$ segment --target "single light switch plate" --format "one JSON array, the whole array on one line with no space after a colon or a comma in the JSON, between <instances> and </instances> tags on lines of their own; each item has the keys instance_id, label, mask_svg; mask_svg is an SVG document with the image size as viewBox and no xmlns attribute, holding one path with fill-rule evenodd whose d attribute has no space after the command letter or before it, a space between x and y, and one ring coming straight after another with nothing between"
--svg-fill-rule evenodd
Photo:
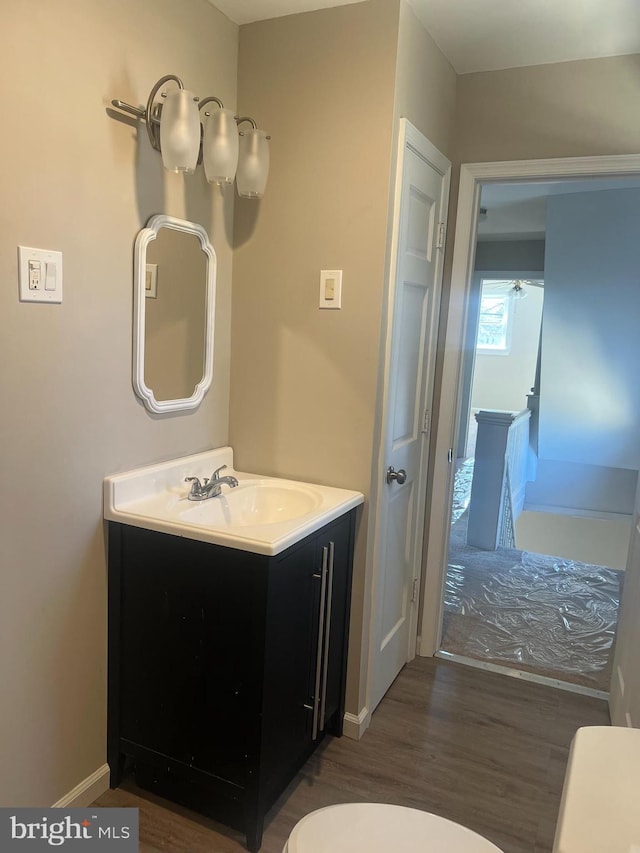
<instances>
[{"instance_id":1,"label":"single light switch plate","mask_svg":"<svg viewBox=\"0 0 640 853\"><path fill-rule=\"evenodd\" d=\"M45 250L22 246L18 246L19 297L22 302L39 302L62 303L62 253L58 251Z\"/></svg>"},{"instance_id":2,"label":"single light switch plate","mask_svg":"<svg viewBox=\"0 0 640 853\"><path fill-rule=\"evenodd\" d=\"M319 308L337 309L341 309L342 274L342 270L322 270L320 274L320 293Z\"/></svg>"}]
</instances>

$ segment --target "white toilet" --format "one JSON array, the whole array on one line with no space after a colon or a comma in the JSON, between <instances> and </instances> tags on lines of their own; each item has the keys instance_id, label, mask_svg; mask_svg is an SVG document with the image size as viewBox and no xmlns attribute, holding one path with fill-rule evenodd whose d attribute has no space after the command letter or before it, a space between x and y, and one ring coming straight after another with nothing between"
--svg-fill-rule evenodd
<instances>
[{"instance_id":1,"label":"white toilet","mask_svg":"<svg viewBox=\"0 0 640 853\"><path fill-rule=\"evenodd\" d=\"M640 729L612 726L580 727L573 740L566 773L553 853L640 853L640 816L639 803L640 781Z\"/></svg>"},{"instance_id":2,"label":"white toilet","mask_svg":"<svg viewBox=\"0 0 640 853\"><path fill-rule=\"evenodd\" d=\"M306 815L294 827L282 853L391 853L397 851L404 853L492 853L502 853L499 848L471 830L444 818L422 811L401 806L373 803L350 803L329 806Z\"/></svg>"}]
</instances>

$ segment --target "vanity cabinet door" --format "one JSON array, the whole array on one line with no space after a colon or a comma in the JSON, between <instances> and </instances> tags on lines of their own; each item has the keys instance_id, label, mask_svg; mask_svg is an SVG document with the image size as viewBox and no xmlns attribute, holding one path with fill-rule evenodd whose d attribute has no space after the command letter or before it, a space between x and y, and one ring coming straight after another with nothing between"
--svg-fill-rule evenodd
<instances>
[{"instance_id":1,"label":"vanity cabinet door","mask_svg":"<svg viewBox=\"0 0 640 853\"><path fill-rule=\"evenodd\" d=\"M264 720L261 771L264 780L265 808L269 807L323 737L325 730L340 736L342 729L350 591L354 513L350 513L271 561L268 587L267 624L263 709Z\"/></svg>"},{"instance_id":2,"label":"vanity cabinet door","mask_svg":"<svg viewBox=\"0 0 640 853\"><path fill-rule=\"evenodd\" d=\"M264 640L264 598L266 587L266 559L201 543L135 528L122 529L122 561L125 568L121 575L118 631L120 639L119 736L131 744L240 785L245 784L259 714L262 670L260 656Z\"/></svg>"},{"instance_id":3,"label":"vanity cabinet door","mask_svg":"<svg viewBox=\"0 0 640 853\"><path fill-rule=\"evenodd\" d=\"M279 779L289 779L322 738L325 731L338 735L342 734L353 544L354 514L352 513L333 523L298 546L271 560L268 588L267 626L263 707L264 718L262 759L267 788L282 789Z\"/></svg>"},{"instance_id":4,"label":"vanity cabinet door","mask_svg":"<svg viewBox=\"0 0 640 853\"><path fill-rule=\"evenodd\" d=\"M266 802L274 800L308 754L312 745L313 674L315 670L320 594L319 579L314 567L315 539L305 541L279 558L272 558L269 573L266 629L261 766Z\"/></svg>"}]
</instances>

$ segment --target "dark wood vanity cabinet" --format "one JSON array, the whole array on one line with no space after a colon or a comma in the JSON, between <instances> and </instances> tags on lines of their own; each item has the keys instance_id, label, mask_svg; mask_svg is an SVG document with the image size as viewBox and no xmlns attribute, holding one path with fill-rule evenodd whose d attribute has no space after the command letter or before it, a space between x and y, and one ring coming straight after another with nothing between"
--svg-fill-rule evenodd
<instances>
[{"instance_id":1,"label":"dark wood vanity cabinet","mask_svg":"<svg viewBox=\"0 0 640 853\"><path fill-rule=\"evenodd\" d=\"M249 851L260 848L264 815L326 733L342 734L355 515L354 509L275 557L264 556L109 521L109 673L108 752L112 787L119 786L126 765L130 765L138 784L246 832Z\"/></svg>"}]
</instances>

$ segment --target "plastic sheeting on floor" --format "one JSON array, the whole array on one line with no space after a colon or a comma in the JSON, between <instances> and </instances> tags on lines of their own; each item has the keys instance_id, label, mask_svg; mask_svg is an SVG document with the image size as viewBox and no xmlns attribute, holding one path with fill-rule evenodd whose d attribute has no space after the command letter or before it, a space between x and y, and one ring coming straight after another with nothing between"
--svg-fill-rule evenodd
<instances>
[{"instance_id":1,"label":"plastic sheeting on floor","mask_svg":"<svg viewBox=\"0 0 640 853\"><path fill-rule=\"evenodd\" d=\"M500 549L493 553L464 547L452 549L445 587L445 615L442 647L447 651L462 655L525 666L544 675L561 678L563 673L575 676L601 673L607 682L604 671L608 666L617 623L620 593L620 572L603 567L509 549ZM599 689L608 689L608 684L592 683ZM591 678L574 680L591 683Z\"/></svg>"},{"instance_id":2,"label":"plastic sheeting on floor","mask_svg":"<svg viewBox=\"0 0 640 853\"><path fill-rule=\"evenodd\" d=\"M452 502L452 510L451 525L455 524L460 518L469 506L474 468L474 457L469 457L459 464L455 473Z\"/></svg>"}]
</instances>

